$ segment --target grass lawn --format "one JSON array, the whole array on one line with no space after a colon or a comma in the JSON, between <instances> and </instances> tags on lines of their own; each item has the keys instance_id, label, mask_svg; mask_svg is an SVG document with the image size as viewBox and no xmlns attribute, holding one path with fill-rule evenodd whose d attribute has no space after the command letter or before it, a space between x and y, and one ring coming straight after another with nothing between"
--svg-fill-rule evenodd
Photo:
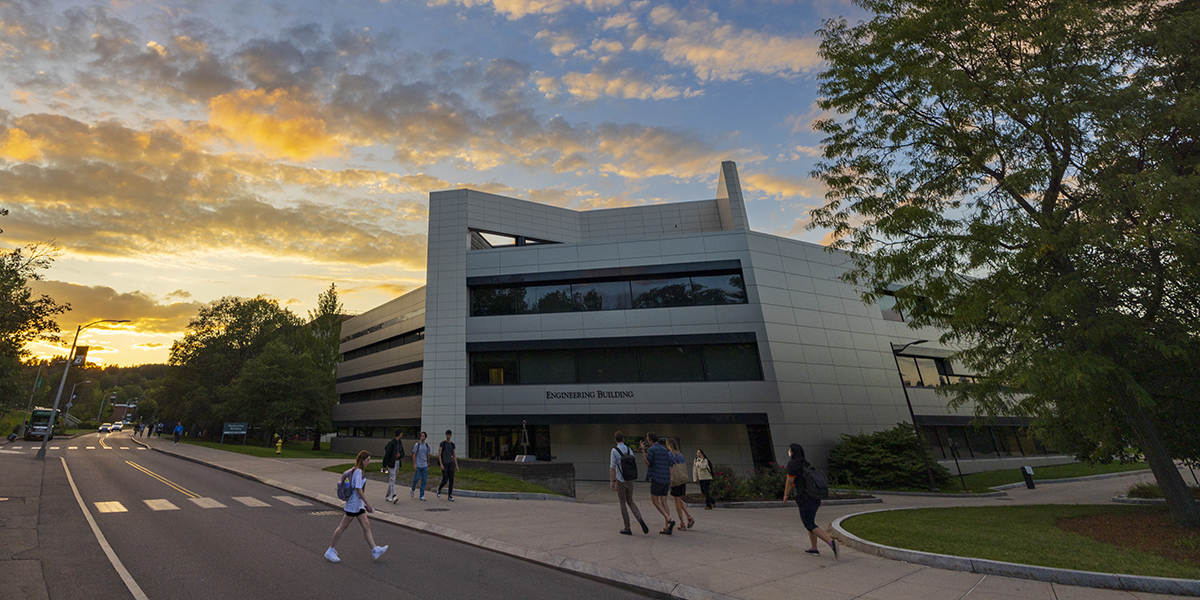
<instances>
[{"instance_id":1,"label":"grass lawn","mask_svg":"<svg viewBox=\"0 0 1200 600\"><path fill-rule=\"evenodd\" d=\"M511 476L479 469L464 468L457 471L455 477L455 487L474 491L559 494L547 488L521 480ZM397 474L397 490L410 488L414 472L413 465L409 462L402 467L401 472ZM389 475L382 474L380 461L372 460L365 471L370 480L386 482ZM432 494L441 480L440 469L435 465L430 468L428 479L427 494ZM340 474L353 466L353 461L345 464L327 467L323 470Z\"/></svg>"},{"instance_id":2,"label":"grass lawn","mask_svg":"<svg viewBox=\"0 0 1200 600\"><path fill-rule=\"evenodd\" d=\"M1034 467L1034 481L1067 478L1149 469L1148 463L1143 462L1122 464L1112 463L1107 465L1080 463L1073 463L1041 467ZM1024 481L1020 469L1008 469L993 471L964 475L967 491L975 493L986 493L991 491L991 487ZM954 475L952 481L944 487L942 491L955 492L963 491L958 475ZM950 471L954 472L953 466Z\"/></svg>"},{"instance_id":3,"label":"grass lawn","mask_svg":"<svg viewBox=\"0 0 1200 600\"><path fill-rule=\"evenodd\" d=\"M1042 566L1100 572L1195 579L1200 578L1200 533L1173 528L1167 520L1165 510L1159 507L1074 505L1043 505L1038 506L964 507L892 511L856 516L841 523L846 530L864 539L891 546L922 551ZM1103 538L1114 543L1104 543L1077 531L1089 531L1077 523L1106 522ZM1148 532L1144 523L1148 519L1160 523L1155 533Z\"/></svg>"},{"instance_id":4,"label":"grass lawn","mask_svg":"<svg viewBox=\"0 0 1200 600\"><path fill-rule=\"evenodd\" d=\"M229 443L223 444L199 438L189 438L185 437L181 441L185 443L259 457L299 458L354 458L355 454L329 452L329 443L322 443L319 451L312 450L312 441L285 441L282 450L282 454L277 455L275 445L266 446L258 445L254 442L249 442L245 445L238 443ZM164 440L170 436L164 435Z\"/></svg>"}]
</instances>

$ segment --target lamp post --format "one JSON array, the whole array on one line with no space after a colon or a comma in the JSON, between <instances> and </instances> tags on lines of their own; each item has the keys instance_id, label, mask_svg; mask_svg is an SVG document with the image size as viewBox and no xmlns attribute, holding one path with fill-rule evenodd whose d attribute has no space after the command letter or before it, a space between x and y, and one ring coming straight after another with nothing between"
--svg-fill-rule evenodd
<instances>
[{"instance_id":1,"label":"lamp post","mask_svg":"<svg viewBox=\"0 0 1200 600\"><path fill-rule=\"evenodd\" d=\"M73 401L75 398L75 389L78 385L83 384L91 384L91 381L84 381L82 382L78 382L73 385L68 401L64 415L64 421L66 416L69 416L69 410L73 405Z\"/></svg>"},{"instance_id":2,"label":"lamp post","mask_svg":"<svg viewBox=\"0 0 1200 600\"><path fill-rule=\"evenodd\" d=\"M51 422L46 435L43 438L43 442L36 456L36 460L44 460L47 447L57 415L57 411L71 362L74 360L74 356L79 335L82 330L97 324L106 322L117 323L129 322L129 320L109 320L98 320L84 325L78 326L72 345L64 371L52 410L51 417Z\"/></svg>"},{"instance_id":3,"label":"lamp post","mask_svg":"<svg viewBox=\"0 0 1200 600\"><path fill-rule=\"evenodd\" d=\"M928 489L932 492L936 490L936 486L933 469L930 461L920 429L916 423L915 414L907 388L903 378L903 374L898 361L899 353L911 346L925 343L929 340L916 340L898 347L895 343L889 342L897 369L901 379L902 388L912 423L919 445L919 450L925 463L928 479Z\"/></svg>"}]
</instances>

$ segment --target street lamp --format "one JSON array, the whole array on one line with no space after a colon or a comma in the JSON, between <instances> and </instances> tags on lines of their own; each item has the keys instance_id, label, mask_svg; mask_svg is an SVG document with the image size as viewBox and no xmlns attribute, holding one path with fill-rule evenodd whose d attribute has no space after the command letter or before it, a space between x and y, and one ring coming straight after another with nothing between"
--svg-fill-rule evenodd
<instances>
[{"instance_id":1,"label":"street lamp","mask_svg":"<svg viewBox=\"0 0 1200 600\"><path fill-rule=\"evenodd\" d=\"M904 379L903 374L898 361L899 354L910 346L927 343L930 340L916 340L898 347L895 343L889 342L897 369L899 375L901 379L902 388L906 402L910 415L911 422L918 440L919 446L919 450L925 463L928 479L929 492L936 491L936 486L933 468L930 461L920 429L916 423L915 414Z\"/></svg>"},{"instance_id":2,"label":"street lamp","mask_svg":"<svg viewBox=\"0 0 1200 600\"><path fill-rule=\"evenodd\" d=\"M78 385L83 384L91 384L91 381L85 381L79 382L73 385L66 408L64 415L64 420L66 420L66 416L69 416L69 409L73 406L73 402L75 398L75 389Z\"/></svg>"},{"instance_id":3,"label":"street lamp","mask_svg":"<svg viewBox=\"0 0 1200 600\"><path fill-rule=\"evenodd\" d=\"M36 456L36 460L44 460L49 439L53 431L54 425L57 415L57 411L71 362L74 360L75 351L79 335L81 330L104 322L119 323L129 322L129 320L105 320L98 320L84 325L78 326L68 358L56 396L55 402L52 408L51 419L47 433L43 438L43 443Z\"/></svg>"}]
</instances>

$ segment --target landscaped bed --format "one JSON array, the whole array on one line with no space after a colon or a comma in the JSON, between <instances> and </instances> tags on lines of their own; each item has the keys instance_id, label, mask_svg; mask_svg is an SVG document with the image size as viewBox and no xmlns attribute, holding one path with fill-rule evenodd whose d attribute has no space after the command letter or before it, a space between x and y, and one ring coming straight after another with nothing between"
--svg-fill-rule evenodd
<instances>
[{"instance_id":1,"label":"landscaped bed","mask_svg":"<svg viewBox=\"0 0 1200 600\"><path fill-rule=\"evenodd\" d=\"M1123 463L1114 462L1106 465L1102 464L1072 463L1039 467L1034 467L1034 476L1035 484L1040 480L1063 479L1150 469L1146 462ZM1022 471L1018 468L977 473L962 476L966 483L966 491L974 493L986 493L992 491L990 488L1003 485L1023 482ZM964 491L956 474L951 482L941 491L952 492L960 492Z\"/></svg>"},{"instance_id":2,"label":"landscaped bed","mask_svg":"<svg viewBox=\"0 0 1200 600\"><path fill-rule=\"evenodd\" d=\"M888 511L856 516L841 522L845 530L868 541L895 547L928 552L1041 566L1099 572L1194 579L1200 579L1200 531L1175 528L1164 508L1135 506L1042 505L1037 506L966 507Z\"/></svg>"},{"instance_id":3,"label":"landscaped bed","mask_svg":"<svg viewBox=\"0 0 1200 600\"><path fill-rule=\"evenodd\" d=\"M455 475L455 489L488 492L537 493L545 494L561 495L545 487L523 481L511 476L479 469L464 468L457 471ZM396 485L398 493L410 490L414 472L412 463L404 463L396 478ZM386 484L389 475L381 473L382 464L373 459L365 471L368 479ZM429 469L427 492L427 497L434 494L441 479L440 469L436 466ZM323 470L339 474L353 467L353 462L324 468Z\"/></svg>"}]
</instances>

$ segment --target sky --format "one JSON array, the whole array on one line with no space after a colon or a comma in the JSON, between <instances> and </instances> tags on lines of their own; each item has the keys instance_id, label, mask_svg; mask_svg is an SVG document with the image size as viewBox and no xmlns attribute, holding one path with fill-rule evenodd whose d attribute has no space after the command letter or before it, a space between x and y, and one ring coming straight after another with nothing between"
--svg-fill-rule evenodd
<instances>
[{"instance_id":1,"label":"sky","mask_svg":"<svg viewBox=\"0 0 1200 600\"><path fill-rule=\"evenodd\" d=\"M810 128L814 119L830 117L815 107L821 68L818 31L826 18L865 18L851 2L767 0L664 2L612 0L204 1L76 3L51 0L0 0L0 206L11 213L0 220L0 248L52 242L58 257L34 288L73 309L57 319L69 343L77 325L100 319L131 319L129 324L91 327L81 337L92 362L127 365L161 362L202 306L223 297L267 295L303 317L332 282L349 313L360 313L424 284L428 193L467 187L579 210L713 198L721 160L737 161L752 230L821 243L826 233L806 230L808 211L823 203L823 187L809 175L819 155L821 136ZM62 355L61 345L38 344L29 348L38 356Z\"/></svg>"}]
</instances>

